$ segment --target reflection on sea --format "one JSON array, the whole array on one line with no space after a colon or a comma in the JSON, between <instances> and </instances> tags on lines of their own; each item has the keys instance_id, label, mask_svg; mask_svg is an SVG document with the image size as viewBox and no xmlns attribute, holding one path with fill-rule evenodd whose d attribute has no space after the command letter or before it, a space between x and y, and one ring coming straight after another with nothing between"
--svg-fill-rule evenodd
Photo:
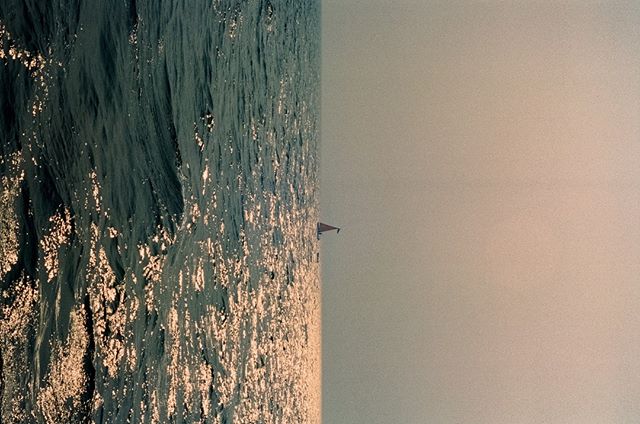
<instances>
[{"instance_id":1,"label":"reflection on sea","mask_svg":"<svg viewBox=\"0 0 640 424\"><path fill-rule=\"evenodd\" d=\"M246 2L231 6L226 2L101 3L98 7L78 2L75 9L53 2L39 9L17 8L11 1L0 6L0 73L3 141L0 159L0 421L10 423L128 422L287 423L320 421L320 306L317 252L317 132L319 101L319 6L316 1Z\"/></svg>"}]
</instances>

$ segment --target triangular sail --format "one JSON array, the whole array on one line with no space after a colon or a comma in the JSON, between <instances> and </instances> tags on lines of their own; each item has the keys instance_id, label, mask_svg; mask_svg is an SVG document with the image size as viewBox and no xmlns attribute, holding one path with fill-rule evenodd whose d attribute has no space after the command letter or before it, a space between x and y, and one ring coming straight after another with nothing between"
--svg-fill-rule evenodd
<instances>
[{"instance_id":1,"label":"triangular sail","mask_svg":"<svg viewBox=\"0 0 640 424\"><path fill-rule=\"evenodd\" d=\"M336 232L340 232L340 228L323 223L318 223L317 227L318 235L322 234L324 232L336 230Z\"/></svg>"}]
</instances>

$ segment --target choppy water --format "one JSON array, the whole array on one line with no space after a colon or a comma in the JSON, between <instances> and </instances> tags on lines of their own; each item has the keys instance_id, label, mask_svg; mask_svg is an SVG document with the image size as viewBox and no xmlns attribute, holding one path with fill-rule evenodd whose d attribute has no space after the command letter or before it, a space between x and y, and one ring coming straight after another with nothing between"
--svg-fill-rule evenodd
<instances>
[{"instance_id":1,"label":"choppy water","mask_svg":"<svg viewBox=\"0 0 640 424\"><path fill-rule=\"evenodd\" d=\"M246 1L124 0L3 0L0 4L0 283L0 422L5 423L124 423L128 422L287 423L319 423L320 371L319 275L316 258L318 113L319 109L319 0Z\"/></svg>"}]
</instances>

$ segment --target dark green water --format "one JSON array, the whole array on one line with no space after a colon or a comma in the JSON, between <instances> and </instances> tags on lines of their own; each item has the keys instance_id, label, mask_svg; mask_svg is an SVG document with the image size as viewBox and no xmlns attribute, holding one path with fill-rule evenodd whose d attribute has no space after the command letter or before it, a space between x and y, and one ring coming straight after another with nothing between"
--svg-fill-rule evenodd
<instances>
[{"instance_id":1,"label":"dark green water","mask_svg":"<svg viewBox=\"0 0 640 424\"><path fill-rule=\"evenodd\" d=\"M0 423L169 423L319 423L320 405L320 295L316 252L319 92L319 1L44 1L6 0L0 3Z\"/></svg>"}]
</instances>

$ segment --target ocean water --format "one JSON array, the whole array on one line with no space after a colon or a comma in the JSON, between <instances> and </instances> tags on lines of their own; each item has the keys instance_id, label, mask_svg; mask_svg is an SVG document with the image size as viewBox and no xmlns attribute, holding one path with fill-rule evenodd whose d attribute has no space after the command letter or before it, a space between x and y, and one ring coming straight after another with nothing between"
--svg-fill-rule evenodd
<instances>
[{"instance_id":1,"label":"ocean water","mask_svg":"<svg viewBox=\"0 0 640 424\"><path fill-rule=\"evenodd\" d=\"M318 423L320 419L320 303L316 229L318 218L319 0L187 0L3 0L0 5L0 423Z\"/></svg>"}]
</instances>

